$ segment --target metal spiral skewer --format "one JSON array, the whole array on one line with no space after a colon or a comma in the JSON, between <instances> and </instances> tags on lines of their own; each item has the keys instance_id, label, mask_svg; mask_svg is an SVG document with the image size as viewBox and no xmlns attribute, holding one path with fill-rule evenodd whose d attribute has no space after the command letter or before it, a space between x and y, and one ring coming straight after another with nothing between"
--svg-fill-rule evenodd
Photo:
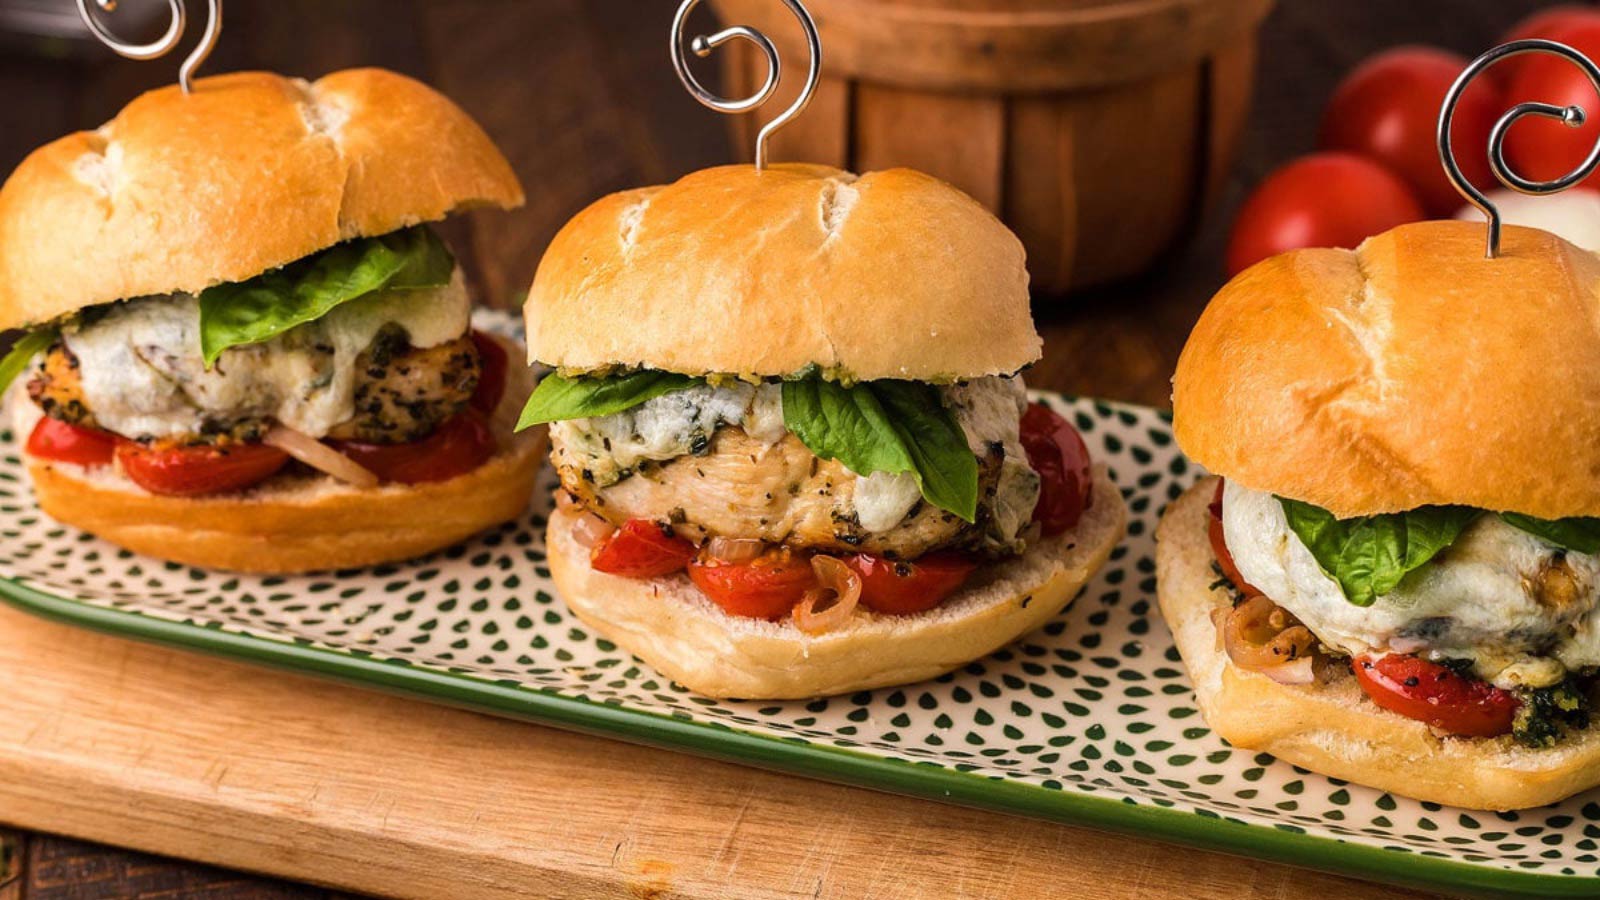
<instances>
[{"instance_id":1,"label":"metal spiral skewer","mask_svg":"<svg viewBox=\"0 0 1600 900\"><path fill-rule=\"evenodd\" d=\"M1493 259L1500 253L1501 215L1484 193L1466 179L1456 161L1451 147L1450 132L1455 107L1470 81L1489 67L1505 58L1526 53L1547 53L1567 59L1580 67L1600 94L1600 67L1580 52L1566 45L1543 39L1526 39L1503 44L1484 53L1466 67L1447 93L1441 109L1436 132L1437 148L1446 173L1457 190L1474 206L1485 214L1488 228L1486 256ZM1491 169L1497 180L1508 188L1528 195L1545 195L1565 190L1586 178L1600 163L1600 138L1581 164L1563 177L1547 181L1536 181L1524 178L1509 167L1504 155L1504 139L1509 128L1524 115L1558 119L1569 127L1580 127L1586 120L1585 110L1578 105L1564 106L1532 101L1517 104L1499 118L1491 130L1487 149Z\"/></svg>"},{"instance_id":2,"label":"metal spiral skewer","mask_svg":"<svg viewBox=\"0 0 1600 900\"><path fill-rule=\"evenodd\" d=\"M781 79L781 60L775 45L761 32L746 26L733 26L709 35L697 35L687 42L688 47L697 57L706 58L718 47L736 38L748 41L761 51L767 62L767 75L761 87L751 96L739 99L725 98L706 88L690 70L684 40L688 17L701 0L683 0L674 18L671 35L671 57L676 73L685 87L701 104L723 113L734 114L749 112L763 105L775 92ZM757 136L755 150L755 167L761 171L767 164L767 143L771 135L797 117L809 104L820 80L821 64L821 45L815 22L799 0L782 0L799 21L805 34L810 53L807 80L798 98L786 109L762 128Z\"/></svg>"},{"instance_id":3,"label":"metal spiral skewer","mask_svg":"<svg viewBox=\"0 0 1600 900\"><path fill-rule=\"evenodd\" d=\"M171 18L167 30L160 38L146 44L136 44L123 41L108 30L90 9L90 0L76 0L81 19L98 40L120 55L131 59L144 60L156 59L170 53L181 40L187 26L187 13L184 0L167 0ZM222 25L222 0L207 0L208 18L200 42L184 61L179 70L179 83L184 94L191 93L194 74L213 51L219 39ZM117 10L117 0L93 0L99 9L108 13Z\"/></svg>"}]
</instances>

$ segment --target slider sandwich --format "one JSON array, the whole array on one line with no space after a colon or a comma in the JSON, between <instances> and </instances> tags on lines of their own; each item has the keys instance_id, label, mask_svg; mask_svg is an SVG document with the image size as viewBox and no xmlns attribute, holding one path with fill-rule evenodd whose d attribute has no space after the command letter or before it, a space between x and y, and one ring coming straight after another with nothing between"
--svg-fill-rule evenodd
<instances>
[{"instance_id":1,"label":"slider sandwich","mask_svg":"<svg viewBox=\"0 0 1600 900\"><path fill-rule=\"evenodd\" d=\"M1237 747L1265 751L1310 770L1427 801L1501 810L1548 804L1600 783L1600 735L1590 723L1600 656L1600 295L1600 258L1543 231L1507 226L1500 256L1486 259L1481 224L1425 221L1377 235L1355 250L1305 249L1270 258L1239 275L1214 298L1192 333L1175 373L1173 401L1177 441L1188 456L1215 474L1171 504L1158 531L1159 596L1213 731Z\"/></svg>"},{"instance_id":2,"label":"slider sandwich","mask_svg":"<svg viewBox=\"0 0 1600 900\"><path fill-rule=\"evenodd\" d=\"M466 207L521 205L523 192L505 159L466 113L430 88L389 71L339 71L311 84L263 72L201 78L188 96L174 86L144 94L103 127L60 139L32 153L0 188L0 329L26 329L0 366L0 391L9 385L14 425L39 505L52 517L144 554L203 567L281 572L372 564L436 550L520 513L538 465L537 439L512 434L523 367L506 365L522 349L471 329L471 297L457 262L428 224Z\"/></svg>"},{"instance_id":3,"label":"slider sandwich","mask_svg":"<svg viewBox=\"0 0 1600 900\"><path fill-rule=\"evenodd\" d=\"M548 423L560 489L547 534L550 568L562 597L584 622L686 687L707 695L746 698L804 698L928 679L989 653L1056 616L1105 560L1124 529L1124 500L1068 421L1025 395L1020 372L1039 358L1041 342L1032 325L1022 247L1013 235L975 201L935 179L905 169L855 175L822 166L780 165L763 171L739 165L696 172L671 185L614 194L585 209L558 234L541 262L525 310L530 358L554 368L529 399L522 424Z\"/></svg>"}]
</instances>

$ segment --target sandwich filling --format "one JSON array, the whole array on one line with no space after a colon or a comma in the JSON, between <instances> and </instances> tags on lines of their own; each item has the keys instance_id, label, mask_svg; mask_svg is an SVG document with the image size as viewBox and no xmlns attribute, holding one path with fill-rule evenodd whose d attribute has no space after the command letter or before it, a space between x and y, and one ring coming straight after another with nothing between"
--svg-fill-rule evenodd
<instances>
[{"instance_id":1,"label":"sandwich filling","mask_svg":"<svg viewBox=\"0 0 1600 900\"><path fill-rule=\"evenodd\" d=\"M937 389L937 402L952 414L968 449L979 462L977 514L973 522L924 501L914 473L878 471L862 476L833 460L820 460L784 424L780 384L699 385L652 399L631 410L591 419L568 420L552 424L555 465L569 491L612 519L657 518L673 521L687 538L739 537L841 551L864 550L910 558L950 546L1003 555L1020 548L1039 494L1040 476L1031 468L1020 442L1020 419L1028 404L1019 379L991 377Z\"/></svg>"},{"instance_id":2,"label":"sandwich filling","mask_svg":"<svg viewBox=\"0 0 1600 900\"><path fill-rule=\"evenodd\" d=\"M1549 745L1571 727L1586 725L1591 676L1600 668L1600 627L1594 616L1600 604L1600 546L1590 533L1594 520L1550 522L1462 508L1431 508L1403 514L1340 521L1320 510L1229 482L1218 492L1213 539L1220 567L1239 600L1219 623L1227 650L1236 663L1299 684L1338 675L1343 667L1326 664L1344 659L1367 694L1381 706L1428 722L1443 733L1487 737L1510 733L1529 745Z\"/></svg>"},{"instance_id":3,"label":"sandwich filling","mask_svg":"<svg viewBox=\"0 0 1600 900\"><path fill-rule=\"evenodd\" d=\"M218 285L200 293L145 297L87 308L29 333L0 369L21 370L27 395L41 414L28 436L29 455L56 464L112 468L153 493L195 496L246 491L273 477L316 472L361 486L443 480L481 466L496 450L485 418L503 388L506 355L500 345L470 330L471 302L460 271L442 243L423 227L343 244L243 283Z\"/></svg>"},{"instance_id":4,"label":"sandwich filling","mask_svg":"<svg viewBox=\"0 0 1600 900\"><path fill-rule=\"evenodd\" d=\"M792 621L804 631L821 632L843 624L858 607L880 613L917 613L935 607L984 562L1021 554L1036 540L1071 529L1089 501L1088 455L1073 426L1043 405L1030 404L1019 377L984 377L943 385L893 381L843 383L810 370L786 379L699 377L642 371L550 375L530 400L522 424L550 422L552 459L561 480L560 503L581 513L577 537L589 547L595 569L631 578L685 575L729 614Z\"/></svg>"}]
</instances>

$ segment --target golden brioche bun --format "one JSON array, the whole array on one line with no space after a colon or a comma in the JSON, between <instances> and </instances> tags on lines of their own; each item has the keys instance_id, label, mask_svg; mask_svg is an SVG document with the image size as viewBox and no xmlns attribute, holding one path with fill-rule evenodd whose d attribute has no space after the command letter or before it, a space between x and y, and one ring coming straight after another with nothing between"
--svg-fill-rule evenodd
<instances>
[{"instance_id":1,"label":"golden brioche bun","mask_svg":"<svg viewBox=\"0 0 1600 900\"><path fill-rule=\"evenodd\" d=\"M968 584L933 610L912 616L887 616L860 610L846 627L818 636L807 635L789 623L730 616L705 597L684 574L645 580L599 573L589 565L589 553L570 534L578 513L557 510L547 528L548 561L561 597L580 619L676 682L707 696L749 699L803 699L931 679L985 655L1040 627L1060 611L1104 563L1123 534L1127 512L1120 492L1101 465L1094 470L1093 503L1073 531L1038 543L1022 556L981 567Z\"/></svg>"},{"instance_id":2,"label":"golden brioche bun","mask_svg":"<svg viewBox=\"0 0 1600 900\"><path fill-rule=\"evenodd\" d=\"M1219 292L1199 320L1178 363L1173 396L1176 439L1186 454L1204 467L1250 488L1310 502L1342 518L1451 504L1554 518L1600 515L1600 268L1600 258L1546 232L1506 225L1501 256L1484 258L1484 225L1465 222L1426 222L1402 226L1367 240L1358 250L1313 249L1275 256L1241 273Z\"/></svg>"},{"instance_id":3,"label":"golden brioche bun","mask_svg":"<svg viewBox=\"0 0 1600 900\"><path fill-rule=\"evenodd\" d=\"M479 532L517 517L527 508L547 441L543 427L514 435L512 427L533 380L528 370L512 367L502 401L491 422L501 451L477 470L443 482L360 489L321 475L281 475L245 493L207 497L178 497L150 494L111 468L91 469L24 456L39 507L52 518L144 555L204 568L266 573L288 573L363 566L402 560L447 547ZM19 390L13 396L17 440L24 439L41 412ZM506 342L509 354L522 350L512 342Z\"/></svg>"},{"instance_id":4,"label":"golden brioche bun","mask_svg":"<svg viewBox=\"0 0 1600 900\"><path fill-rule=\"evenodd\" d=\"M746 165L696 171L673 184L612 194L591 205L561 229L540 263L525 309L530 358L558 367L589 370L613 366L640 367L689 374L789 375L813 364L861 380L888 378L934 381L1013 373L1040 358L1041 342L1032 324L1023 251L1018 239L976 201L934 178L902 168L859 176L820 165L777 165L760 172Z\"/></svg>"},{"instance_id":5,"label":"golden brioche bun","mask_svg":"<svg viewBox=\"0 0 1600 900\"><path fill-rule=\"evenodd\" d=\"M259 71L200 78L189 96L174 85L143 94L102 128L62 138L31 153L0 189L0 329L40 323L91 305L147 295L197 291L218 283L242 281L345 240L387 233L469 206L520 206L523 192L507 161L473 120L443 95L410 78L376 68L336 72L312 83Z\"/></svg>"},{"instance_id":6,"label":"golden brioche bun","mask_svg":"<svg viewBox=\"0 0 1600 900\"><path fill-rule=\"evenodd\" d=\"M1212 731L1238 748L1262 751L1309 770L1413 798L1467 808L1505 810L1542 806L1600 784L1600 728L1575 732L1551 749L1529 749L1507 736L1493 739L1440 737L1421 722L1381 709L1367 698L1352 675L1321 685L1285 685L1235 666L1222 649L1210 612L1233 602L1225 588L1218 586L1208 534L1208 508L1217 480L1209 477L1189 490L1166 510L1157 532L1158 600L1195 686L1198 703Z\"/></svg>"}]
</instances>

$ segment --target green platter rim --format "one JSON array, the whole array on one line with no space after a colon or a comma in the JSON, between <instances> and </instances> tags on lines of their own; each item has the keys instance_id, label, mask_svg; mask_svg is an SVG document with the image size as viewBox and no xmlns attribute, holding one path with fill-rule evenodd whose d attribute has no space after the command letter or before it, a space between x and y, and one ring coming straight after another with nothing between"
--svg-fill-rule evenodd
<instances>
[{"instance_id":1,"label":"green platter rim","mask_svg":"<svg viewBox=\"0 0 1600 900\"><path fill-rule=\"evenodd\" d=\"M369 654L277 641L92 605L50 594L17 580L0 578L0 601L44 618L109 634L322 677L443 704L826 781L1071 825L1084 826L1402 886L1484 897L1600 897L1600 878L1517 872L1478 864L1437 858L1138 803L1134 801L987 777L944 766L880 757L848 749L744 732L725 726L592 701L582 697L375 658Z\"/></svg>"}]
</instances>

